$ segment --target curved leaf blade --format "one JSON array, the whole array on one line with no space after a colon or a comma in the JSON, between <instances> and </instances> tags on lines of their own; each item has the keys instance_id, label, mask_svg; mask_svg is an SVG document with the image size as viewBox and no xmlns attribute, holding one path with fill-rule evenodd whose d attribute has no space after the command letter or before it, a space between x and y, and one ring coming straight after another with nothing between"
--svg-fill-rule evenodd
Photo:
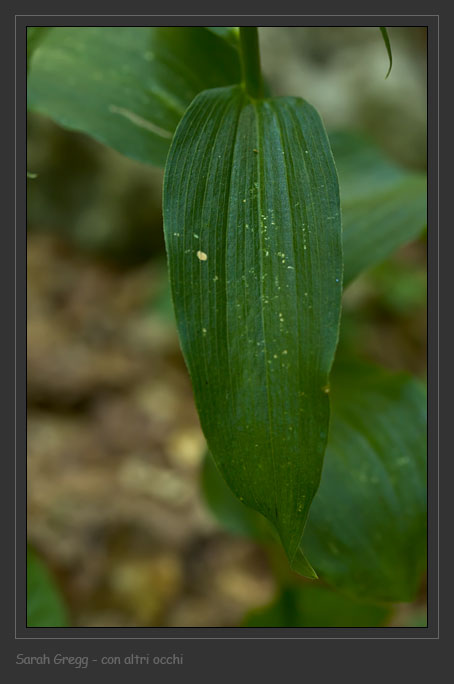
<instances>
[{"instance_id":1,"label":"curved leaf blade","mask_svg":"<svg viewBox=\"0 0 454 684\"><path fill-rule=\"evenodd\" d=\"M164 184L164 226L173 299L183 353L191 376L202 428L220 471L241 501L263 514L276 527L291 563L299 572L314 575L298 548L311 502L318 487L327 437L329 416L328 379L338 337L342 276L341 228L337 177L326 133L315 109L299 98L280 98L250 102L240 86L203 92L192 103L178 127L168 156Z\"/></svg>"},{"instance_id":2,"label":"curved leaf blade","mask_svg":"<svg viewBox=\"0 0 454 684\"><path fill-rule=\"evenodd\" d=\"M388 33L386 27L379 27L388 54L389 62L389 67L385 77L385 79L387 79L392 69L392 65L393 61L391 46Z\"/></svg>"},{"instance_id":3,"label":"curved leaf blade","mask_svg":"<svg viewBox=\"0 0 454 684\"><path fill-rule=\"evenodd\" d=\"M358 134L339 132L329 135L339 177L342 212L344 263L344 287L363 271L382 261L396 249L419 236L427 223L427 197L426 178L424 174L407 171L389 160L376 146Z\"/></svg>"},{"instance_id":4,"label":"curved leaf blade","mask_svg":"<svg viewBox=\"0 0 454 684\"><path fill-rule=\"evenodd\" d=\"M333 376L333 415L321 484L311 510L303 539L304 547L310 554L318 573L330 584L352 596L380 601L409 601L416 595L426 566L427 495L426 474L426 396L420 383L404 374L390 374L382 369L354 364L337 368Z\"/></svg>"},{"instance_id":5,"label":"curved leaf blade","mask_svg":"<svg viewBox=\"0 0 454 684\"><path fill-rule=\"evenodd\" d=\"M233 43L203 27L55 27L37 47L28 81L28 108L50 117L62 126L88 134L97 140L138 161L164 166L173 133L186 108L197 93L205 89L240 82L240 70L238 53Z\"/></svg>"}]
</instances>

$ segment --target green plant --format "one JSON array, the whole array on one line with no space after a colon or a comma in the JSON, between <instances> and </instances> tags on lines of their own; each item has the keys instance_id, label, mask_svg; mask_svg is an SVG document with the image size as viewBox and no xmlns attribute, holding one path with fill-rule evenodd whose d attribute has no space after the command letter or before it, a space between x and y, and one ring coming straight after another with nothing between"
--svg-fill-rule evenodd
<instances>
[{"instance_id":1,"label":"green plant","mask_svg":"<svg viewBox=\"0 0 454 684\"><path fill-rule=\"evenodd\" d=\"M425 393L419 382L404 374L394 375L351 358L337 358L331 371L339 338L342 290L358 275L422 232L425 224L425 177L396 167L363 137L344 133L328 137L316 109L298 97L271 97L261 75L256 27L239 28L58 28L48 32L30 34L29 106L67 127L84 132L138 161L165 166L163 205L165 235L172 292L182 349L191 377L200 419L216 469L208 456L202 481L208 502L224 524L262 539L279 538L292 568L306 577L320 578L352 599L385 602L412 600L418 590L426 560ZM391 60L387 32L381 26Z\"/></svg>"},{"instance_id":2,"label":"green plant","mask_svg":"<svg viewBox=\"0 0 454 684\"><path fill-rule=\"evenodd\" d=\"M68 616L66 607L54 578L44 563L38 556L32 548L28 547L27 550L27 627L63 627L68 626Z\"/></svg>"}]
</instances>

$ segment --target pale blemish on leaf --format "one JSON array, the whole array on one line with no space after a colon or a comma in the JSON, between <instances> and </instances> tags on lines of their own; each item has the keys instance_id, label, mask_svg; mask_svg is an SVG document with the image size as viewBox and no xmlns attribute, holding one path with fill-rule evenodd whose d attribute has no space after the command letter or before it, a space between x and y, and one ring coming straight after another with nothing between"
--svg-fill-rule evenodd
<instances>
[{"instance_id":1,"label":"pale blemish on leaf","mask_svg":"<svg viewBox=\"0 0 454 684\"><path fill-rule=\"evenodd\" d=\"M198 250L200 251L197 251L197 258L201 261L206 261L208 257L207 258L207 254L202 251Z\"/></svg>"},{"instance_id":2,"label":"pale blemish on leaf","mask_svg":"<svg viewBox=\"0 0 454 684\"><path fill-rule=\"evenodd\" d=\"M111 113L120 115L127 119L132 123L139 127L149 131L160 137L170 139L172 138L172 132L165 130L131 111L127 109L111 104L108 109Z\"/></svg>"}]
</instances>

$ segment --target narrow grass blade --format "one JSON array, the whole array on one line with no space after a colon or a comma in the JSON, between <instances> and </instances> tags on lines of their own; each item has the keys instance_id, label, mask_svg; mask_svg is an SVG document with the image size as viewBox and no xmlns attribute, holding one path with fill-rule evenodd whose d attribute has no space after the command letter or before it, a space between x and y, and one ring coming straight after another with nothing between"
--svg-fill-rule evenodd
<instances>
[{"instance_id":1,"label":"narrow grass blade","mask_svg":"<svg viewBox=\"0 0 454 684\"><path fill-rule=\"evenodd\" d=\"M393 61L391 46L388 33L386 27L380 27L380 31L384 41L388 55L389 59L389 67L386 75L385 78L389 78L388 77L392 69L392 65Z\"/></svg>"}]
</instances>

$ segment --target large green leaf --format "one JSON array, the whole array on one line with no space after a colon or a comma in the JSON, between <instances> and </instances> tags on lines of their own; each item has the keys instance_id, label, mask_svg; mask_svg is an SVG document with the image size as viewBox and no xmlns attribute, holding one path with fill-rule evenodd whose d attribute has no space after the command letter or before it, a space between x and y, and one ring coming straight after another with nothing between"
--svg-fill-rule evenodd
<instances>
[{"instance_id":1,"label":"large green leaf","mask_svg":"<svg viewBox=\"0 0 454 684\"><path fill-rule=\"evenodd\" d=\"M421 234L427 222L426 203L426 178L424 174L412 172L399 167L388 159L375 145L359 135L351 133L331 133L330 140L339 176L342 213L344 261L344 286L348 284L364 270L382 261L396 249Z\"/></svg>"},{"instance_id":2,"label":"large green leaf","mask_svg":"<svg viewBox=\"0 0 454 684\"><path fill-rule=\"evenodd\" d=\"M28 104L31 109L49 116L63 126L86 133L126 155L140 161L164 166L171 138L178 122L192 99L202 90L238 82L240 78L239 57L231 38L232 32L228 32L229 40L203 27L55 27L36 48L28 82Z\"/></svg>"},{"instance_id":3,"label":"large green leaf","mask_svg":"<svg viewBox=\"0 0 454 684\"><path fill-rule=\"evenodd\" d=\"M405 375L392 375L382 369L355 364L334 368L332 382L332 412L330 433L320 488L314 500L303 539L304 545L317 571L327 582L353 596L380 601L406 601L415 597L426 565L426 470L425 451L426 439L425 394L419 383ZM263 539L263 519L238 501L229 489L208 456L203 468L202 487L206 501L217 518L229 531L248 535L259 540Z\"/></svg>"},{"instance_id":4,"label":"large green leaf","mask_svg":"<svg viewBox=\"0 0 454 684\"><path fill-rule=\"evenodd\" d=\"M333 417L321 485L311 510L303 542L320 576L337 588L355 596L384 601L409 601L417 593L426 564L427 495L426 474L426 400L424 390L420 383L404 374L390 374L383 370L354 363L337 367L333 377Z\"/></svg>"},{"instance_id":5,"label":"large green leaf","mask_svg":"<svg viewBox=\"0 0 454 684\"><path fill-rule=\"evenodd\" d=\"M250 102L240 86L206 91L195 98L177 129L167 160L164 187L164 225L173 298L182 349L193 383L197 407L208 445L227 482L241 500L264 515L276 527L293 568L313 576L313 572L298 549L309 507L318 486L327 437L329 416L328 377L338 337L342 276L341 234L337 175L325 131L316 110L299 98L282 98Z\"/></svg>"},{"instance_id":6,"label":"large green leaf","mask_svg":"<svg viewBox=\"0 0 454 684\"><path fill-rule=\"evenodd\" d=\"M390 607L355 601L333 591L327 587L313 584L306 583L300 585L284 587L272 603L262 608L253 610L245 617L242 626L247 627L365 627L382 626L391 615Z\"/></svg>"},{"instance_id":7,"label":"large green leaf","mask_svg":"<svg viewBox=\"0 0 454 684\"><path fill-rule=\"evenodd\" d=\"M27 551L27 627L63 627L68 625L68 620L67 611L54 580L44 563L40 560L32 549L28 548Z\"/></svg>"}]
</instances>

